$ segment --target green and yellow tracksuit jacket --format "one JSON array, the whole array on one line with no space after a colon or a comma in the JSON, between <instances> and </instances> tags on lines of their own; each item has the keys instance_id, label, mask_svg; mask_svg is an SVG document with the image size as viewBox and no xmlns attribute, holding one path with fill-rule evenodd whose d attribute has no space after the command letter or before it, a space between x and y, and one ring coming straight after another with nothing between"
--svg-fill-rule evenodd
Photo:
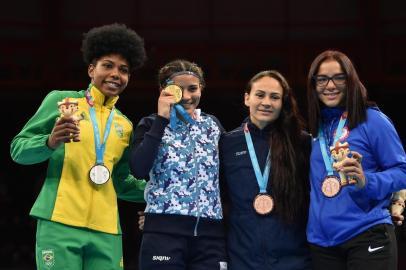
<instances>
[{"instance_id":1,"label":"green and yellow tracksuit jacket","mask_svg":"<svg viewBox=\"0 0 406 270\"><path fill-rule=\"evenodd\" d=\"M133 129L131 122L120 112L116 109L111 128L106 144L104 156L104 165L111 171L111 177L108 182L102 185L96 185L89 180L89 171L95 165L96 159L94 133L84 90L80 91L53 91L47 95L38 110L13 140L11 144L11 155L14 161L21 164L34 164L48 160L48 166L46 178L39 195L29 214L34 217L50 220L72 226L83 227L112 234L121 234L118 212L117 198L138 202L143 202L143 194L145 186L145 181L136 179L129 174L128 159L129 147ZM47 141L57 119L60 115L56 102L62 101L66 96L78 102L78 110L75 114L81 119L79 123L80 131L80 142L74 142L62 144L54 151L47 146ZM94 85L89 92L93 98L97 121L100 133L102 139L109 114L119 97L107 98Z\"/></svg>"}]
</instances>

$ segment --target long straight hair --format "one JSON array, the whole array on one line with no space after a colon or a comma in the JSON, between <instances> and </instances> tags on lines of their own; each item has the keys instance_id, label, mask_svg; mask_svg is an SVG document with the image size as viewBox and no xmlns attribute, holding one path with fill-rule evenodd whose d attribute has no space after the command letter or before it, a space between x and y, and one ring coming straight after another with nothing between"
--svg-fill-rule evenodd
<instances>
[{"instance_id":1,"label":"long straight hair","mask_svg":"<svg viewBox=\"0 0 406 270\"><path fill-rule=\"evenodd\" d=\"M349 58L344 53L333 50L326 50L317 56L311 64L307 79L307 89L308 111L308 124L310 133L314 135L317 134L320 116L320 111L321 103L318 97L314 77L318 73L321 63L328 61L337 61L347 78L345 92L346 102L345 100L346 111L348 112L347 119L349 129L353 129L358 125L366 120L366 107L375 105L375 103L371 101L367 101L367 91L366 89L360 80L353 64Z\"/></svg>"},{"instance_id":2,"label":"long straight hair","mask_svg":"<svg viewBox=\"0 0 406 270\"><path fill-rule=\"evenodd\" d=\"M304 149L309 145L309 137L303 134L304 123L300 115L296 100L288 83L284 77L278 72L274 70L258 72L249 82L245 92L249 94L252 88L253 83L264 77L269 77L278 81L283 90L282 105L282 109L278 118L272 123L273 127L270 136L269 141L271 152L271 157L272 170L270 174L270 183L275 204L275 211L285 222L290 223L301 220L304 221L307 216L309 196L308 167L308 150Z\"/></svg>"}]
</instances>

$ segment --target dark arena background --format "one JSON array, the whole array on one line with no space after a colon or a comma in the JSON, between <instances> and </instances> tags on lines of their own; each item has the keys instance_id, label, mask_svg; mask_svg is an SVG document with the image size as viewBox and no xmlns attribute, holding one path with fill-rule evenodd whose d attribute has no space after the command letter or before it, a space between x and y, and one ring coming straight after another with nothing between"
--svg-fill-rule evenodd
<instances>
[{"instance_id":1,"label":"dark arena background","mask_svg":"<svg viewBox=\"0 0 406 270\"><path fill-rule=\"evenodd\" d=\"M295 92L304 116L306 112L305 85L307 71L313 58L322 51L329 48L341 50L354 61L360 77L369 91L369 95L392 120L403 142L406 143L405 103L406 99L406 1L351 0L307 1L283 0L256 0L246 1L216 0L161 1L157 0L89 1L26 0L22 1L2 1L0 20L0 90L2 94L2 107L0 191L0 269L35 269L34 251L35 245L35 223L28 214L42 184L47 164L27 166L18 165L11 160L9 152L11 140L34 113L47 93L53 89L82 89L88 86L87 68L82 61L80 49L82 34L93 27L115 22L124 23L140 34L145 40L148 57L146 65L135 73L129 85L120 98L118 106L135 124L144 116L156 111L158 93L156 73L159 67L170 60L184 58L195 62L202 66L206 75L207 87L204 91L200 107L205 111L217 116L228 131L236 127L247 114L242 102L244 88L251 75L265 69L277 69L286 76ZM137 269L138 251L141 235L137 228L137 211L145 206L120 201L121 224L124 232L124 258L126 269ZM399 248L399 269L406 269L406 226L397 229Z\"/></svg>"}]
</instances>

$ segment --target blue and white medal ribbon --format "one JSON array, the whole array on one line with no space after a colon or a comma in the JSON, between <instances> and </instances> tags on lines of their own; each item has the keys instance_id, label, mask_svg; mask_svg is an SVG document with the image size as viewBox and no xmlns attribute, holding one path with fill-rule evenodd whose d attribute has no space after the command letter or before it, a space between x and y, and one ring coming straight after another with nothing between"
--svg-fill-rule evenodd
<instances>
[{"instance_id":1,"label":"blue and white medal ribbon","mask_svg":"<svg viewBox=\"0 0 406 270\"><path fill-rule=\"evenodd\" d=\"M341 185L340 181L338 177L334 175L333 165L333 161L329 150L327 153L327 146L325 136L329 136L329 134L324 134L321 123L319 123L319 130L318 135L320 148L325 166L327 173L327 175L323 181L321 188L322 192L325 196L330 198L335 196L339 193L341 189ZM346 122L346 118L343 113L340 119L336 132L333 143L334 146L340 138L344 127Z\"/></svg>"},{"instance_id":2,"label":"blue and white medal ribbon","mask_svg":"<svg viewBox=\"0 0 406 270\"><path fill-rule=\"evenodd\" d=\"M274 204L273 199L267 192L267 187L270 171L271 170L270 151L268 152L266 164L263 173L261 173L257 157L255 151L250 133L246 122L244 128L244 133L252 165L254 170L258 185L259 185L260 192L255 198L253 204L254 208L258 214L265 215L270 213L273 209Z\"/></svg>"},{"instance_id":3,"label":"blue and white medal ribbon","mask_svg":"<svg viewBox=\"0 0 406 270\"><path fill-rule=\"evenodd\" d=\"M174 84L172 80L168 79L166 82L166 86L163 91L166 91L174 96L176 105L175 103L171 109L170 116L170 126L172 130L175 130L177 123L178 120L177 113L187 122L191 124L194 124L195 122L192 118L178 102L180 102L182 98L182 92L183 90L181 86ZM180 72L182 73L175 73L173 76L184 74L190 74L188 73Z\"/></svg>"},{"instance_id":4,"label":"blue and white medal ribbon","mask_svg":"<svg viewBox=\"0 0 406 270\"><path fill-rule=\"evenodd\" d=\"M177 123L178 119L177 114L177 111L181 117L182 116L184 120L191 124L195 124L195 120L189 115L181 105L177 104L175 104L171 110L170 115L170 126L172 130L175 130Z\"/></svg>"},{"instance_id":5,"label":"blue and white medal ribbon","mask_svg":"<svg viewBox=\"0 0 406 270\"><path fill-rule=\"evenodd\" d=\"M97 122L95 109L92 102L91 104L88 100L90 116L93 128L94 134L95 143L96 159L96 164L91 169L89 174L91 181L95 183L100 185L106 183L110 177L110 173L108 169L104 164L103 160L105 151L106 143L108 137L110 132L115 112L115 110L113 107L107 120L103 136L103 142L100 141L100 134ZM87 93L87 97L91 98L90 93Z\"/></svg>"}]
</instances>

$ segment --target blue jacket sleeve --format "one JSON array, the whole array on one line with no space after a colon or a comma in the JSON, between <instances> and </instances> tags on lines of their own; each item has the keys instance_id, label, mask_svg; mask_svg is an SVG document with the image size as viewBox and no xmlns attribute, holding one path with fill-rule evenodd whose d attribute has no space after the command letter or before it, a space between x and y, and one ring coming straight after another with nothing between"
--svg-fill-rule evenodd
<instances>
[{"instance_id":1,"label":"blue jacket sleeve","mask_svg":"<svg viewBox=\"0 0 406 270\"><path fill-rule=\"evenodd\" d=\"M159 147L165 128L168 124L169 120L160 116L154 115L152 116L146 117L141 120L135 129L134 134L135 134L134 139L133 145L130 156L130 168L132 173L136 178L149 180L149 173L157 156Z\"/></svg>"},{"instance_id":2,"label":"blue jacket sleeve","mask_svg":"<svg viewBox=\"0 0 406 270\"><path fill-rule=\"evenodd\" d=\"M368 120L366 124L367 135L372 152L379 167L377 171L365 172L366 184L363 190L370 199L381 200L387 197L394 192L406 188L406 156L400 139L391 121L387 116L380 112L369 110L368 116Z\"/></svg>"}]
</instances>

